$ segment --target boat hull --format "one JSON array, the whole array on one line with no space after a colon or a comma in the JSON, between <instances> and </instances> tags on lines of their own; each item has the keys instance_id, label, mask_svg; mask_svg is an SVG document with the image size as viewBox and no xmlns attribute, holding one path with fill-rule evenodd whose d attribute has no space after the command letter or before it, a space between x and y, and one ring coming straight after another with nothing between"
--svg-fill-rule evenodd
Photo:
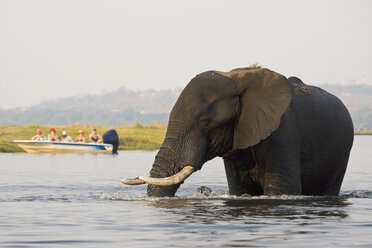
<instances>
[{"instance_id":1,"label":"boat hull","mask_svg":"<svg viewBox=\"0 0 372 248\"><path fill-rule=\"evenodd\" d=\"M24 150L29 153L112 153L113 146L110 144L104 144L86 143L64 142L43 141L21 140L16 140L12 141Z\"/></svg>"}]
</instances>

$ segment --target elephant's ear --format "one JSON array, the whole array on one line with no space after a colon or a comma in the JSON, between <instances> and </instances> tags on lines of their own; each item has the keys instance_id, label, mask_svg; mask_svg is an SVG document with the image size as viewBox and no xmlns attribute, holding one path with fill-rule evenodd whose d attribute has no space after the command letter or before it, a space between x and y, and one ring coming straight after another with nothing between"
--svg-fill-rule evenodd
<instances>
[{"instance_id":1,"label":"elephant's ear","mask_svg":"<svg viewBox=\"0 0 372 248\"><path fill-rule=\"evenodd\" d=\"M233 149L244 149L258 143L267 137L280 126L281 117L288 108L292 100L292 88L288 80L284 76L264 68L245 68L234 70L223 74L234 79L237 85L237 91L240 98L240 111L234 133Z\"/></svg>"}]
</instances>

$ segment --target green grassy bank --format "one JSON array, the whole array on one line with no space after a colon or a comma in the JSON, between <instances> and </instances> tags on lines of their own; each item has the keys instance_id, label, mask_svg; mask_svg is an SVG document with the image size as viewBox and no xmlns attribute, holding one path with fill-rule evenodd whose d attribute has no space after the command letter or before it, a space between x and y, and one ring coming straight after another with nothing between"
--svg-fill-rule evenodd
<instances>
[{"instance_id":1,"label":"green grassy bank","mask_svg":"<svg viewBox=\"0 0 372 248\"><path fill-rule=\"evenodd\" d=\"M163 124L144 126L138 123L136 126L126 126L110 127L86 125L51 126L41 125L31 125L17 126L13 125L9 126L0 126L0 152L25 152L16 145L12 143L12 140L28 140L35 135L37 129L41 129L46 137L52 127L56 129L57 135L61 135L62 131L66 130L73 139L78 136L78 129L83 129L86 140L87 140L92 128L96 127L101 136L106 131L113 128L118 132L120 140L119 150L152 150L159 149L164 139L167 127ZM355 130L355 135L372 135L372 130Z\"/></svg>"},{"instance_id":2,"label":"green grassy bank","mask_svg":"<svg viewBox=\"0 0 372 248\"><path fill-rule=\"evenodd\" d=\"M66 130L69 136L74 139L77 137L79 128L84 131L84 135L87 141L92 128L96 127L98 132L102 135L106 131L112 128L114 128L118 133L120 141L119 150L153 150L158 149L161 145L165 136L166 130L166 125L162 124L143 126L139 123L134 126L127 126L109 127L86 125L51 126L43 125L31 125L17 126L13 125L9 126L0 126L0 152L25 152L16 145L12 143L12 140L28 140L35 135L37 129L41 129L44 135L47 136L51 128L55 128L58 136L60 136L63 130Z\"/></svg>"}]
</instances>

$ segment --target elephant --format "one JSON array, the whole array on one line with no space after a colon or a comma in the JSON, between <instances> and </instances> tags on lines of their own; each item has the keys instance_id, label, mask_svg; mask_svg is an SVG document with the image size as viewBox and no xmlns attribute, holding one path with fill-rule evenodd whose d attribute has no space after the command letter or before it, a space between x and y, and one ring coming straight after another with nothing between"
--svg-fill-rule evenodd
<instances>
[{"instance_id":1,"label":"elephant","mask_svg":"<svg viewBox=\"0 0 372 248\"><path fill-rule=\"evenodd\" d=\"M248 194L253 196L266 195L289 195L338 196L348 163L350 151L353 143L354 131L352 120L347 109L339 98L318 87L307 85L296 77L286 77L278 73L259 66L251 66L223 72L213 70L204 72L194 77L182 91L171 111L165 138L156 156L149 174L132 179L122 179L121 183L134 185L147 183L147 195L153 197L174 197L177 190L187 177L201 169L205 162L218 156L223 158L226 174L229 193L238 196Z\"/></svg>"}]
</instances>

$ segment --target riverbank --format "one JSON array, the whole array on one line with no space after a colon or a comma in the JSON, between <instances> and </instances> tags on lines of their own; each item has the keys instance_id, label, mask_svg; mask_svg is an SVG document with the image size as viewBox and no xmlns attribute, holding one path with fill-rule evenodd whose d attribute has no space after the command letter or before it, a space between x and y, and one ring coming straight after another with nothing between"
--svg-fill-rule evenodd
<instances>
[{"instance_id":1,"label":"riverbank","mask_svg":"<svg viewBox=\"0 0 372 248\"><path fill-rule=\"evenodd\" d=\"M356 135L372 135L372 130L355 130L354 133Z\"/></svg>"},{"instance_id":2,"label":"riverbank","mask_svg":"<svg viewBox=\"0 0 372 248\"><path fill-rule=\"evenodd\" d=\"M37 129L41 129L46 137L51 128L55 128L57 132L57 135L61 135L62 131L66 130L73 139L78 136L78 130L80 129L84 131L84 135L87 141L92 128L96 127L101 136L106 131L113 128L118 132L120 141L119 150L145 150L149 151L159 149L164 139L167 126L164 124L158 124L143 126L139 123L134 126L127 126L111 127L87 125L50 126L46 125L30 125L18 126L14 125L8 126L0 126L0 152L25 152L19 147L11 142L14 140L28 140L35 135ZM355 130L355 135L372 135L372 130Z\"/></svg>"},{"instance_id":3,"label":"riverbank","mask_svg":"<svg viewBox=\"0 0 372 248\"><path fill-rule=\"evenodd\" d=\"M25 152L19 147L11 142L14 140L30 140L36 133L36 129L41 129L46 137L47 136L51 128L55 128L58 136L60 136L63 130L66 130L69 136L74 139L77 137L79 129L83 130L85 138L87 141L92 128L96 127L98 132L102 135L106 131L113 128L117 131L120 139L119 150L154 150L159 149L165 136L167 126L164 124L158 124L143 126L139 123L134 126L128 126L110 127L87 125L50 126L48 125L30 125L18 126L14 125L8 126L0 126L0 152Z\"/></svg>"}]
</instances>

